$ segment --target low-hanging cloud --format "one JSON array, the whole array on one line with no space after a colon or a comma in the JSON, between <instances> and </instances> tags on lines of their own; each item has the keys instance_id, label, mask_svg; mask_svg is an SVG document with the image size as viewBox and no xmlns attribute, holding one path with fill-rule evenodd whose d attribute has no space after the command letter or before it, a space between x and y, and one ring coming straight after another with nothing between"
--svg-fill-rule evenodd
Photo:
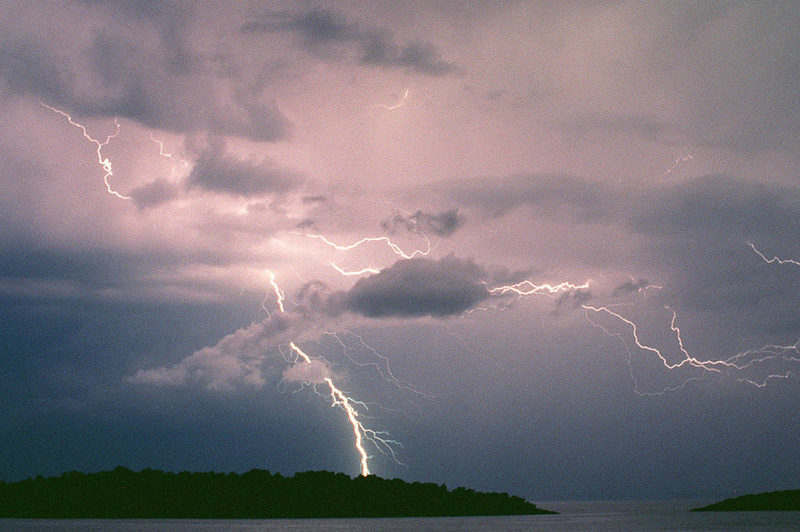
<instances>
[{"instance_id":1,"label":"low-hanging cloud","mask_svg":"<svg viewBox=\"0 0 800 532\"><path fill-rule=\"evenodd\" d=\"M451 254L437 261L425 258L402 260L374 275L360 279L350 290L332 295L329 299L329 308L334 311L348 311L372 318L405 317L420 317L424 316L443 317L460 314L492 296L483 281L487 276L486 271L471 260L454 258Z\"/></svg>"},{"instance_id":2,"label":"low-hanging cloud","mask_svg":"<svg viewBox=\"0 0 800 532\"><path fill-rule=\"evenodd\" d=\"M463 225L463 218L459 213L458 209L451 209L438 213L430 213L419 210L409 216L399 214L388 220L382 221L381 226L391 234L395 234L400 227L404 228L409 232L413 233L432 234L444 238L449 238Z\"/></svg>"},{"instance_id":3,"label":"low-hanging cloud","mask_svg":"<svg viewBox=\"0 0 800 532\"><path fill-rule=\"evenodd\" d=\"M281 166L269 159L255 160L242 160L225 153L220 149L212 148L201 154L197 160L188 178L189 186L233 195L248 196L282 193L299 186L303 179L300 173Z\"/></svg>"},{"instance_id":4,"label":"low-hanging cloud","mask_svg":"<svg viewBox=\"0 0 800 532\"><path fill-rule=\"evenodd\" d=\"M302 320L301 316L276 314L261 321L253 323L226 336L214 345L199 350L172 366L165 366L138 371L129 378L129 382L162 386L201 386L216 390L225 390L243 386L260 387L265 384L264 372L266 359L271 356L279 345L287 344L301 335L299 329ZM314 374L320 374L319 369L315 367Z\"/></svg>"}]
</instances>

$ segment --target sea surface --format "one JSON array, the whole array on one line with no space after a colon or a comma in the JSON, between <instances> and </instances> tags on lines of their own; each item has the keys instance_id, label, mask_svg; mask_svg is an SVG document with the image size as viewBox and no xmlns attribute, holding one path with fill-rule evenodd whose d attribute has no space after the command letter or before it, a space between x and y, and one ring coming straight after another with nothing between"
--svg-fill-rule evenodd
<instances>
[{"instance_id":1,"label":"sea surface","mask_svg":"<svg viewBox=\"0 0 800 532\"><path fill-rule=\"evenodd\" d=\"M559 511L558 515L449 518L265 520L60 520L0 519L0 531L20 532L258 532L311 531L372 532L377 531L404 532L504 532L529 531L568 532L613 531L641 532L664 531L698 532L713 531L740 532L800 532L800 512L722 512L694 513L687 510L714 501L628 501L594 502L537 502L538 507Z\"/></svg>"}]
</instances>

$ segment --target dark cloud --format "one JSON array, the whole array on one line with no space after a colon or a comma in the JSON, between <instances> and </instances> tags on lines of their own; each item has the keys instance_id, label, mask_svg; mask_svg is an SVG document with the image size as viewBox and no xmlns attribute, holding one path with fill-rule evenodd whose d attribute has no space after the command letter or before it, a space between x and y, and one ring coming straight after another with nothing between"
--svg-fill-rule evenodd
<instances>
[{"instance_id":1,"label":"dark cloud","mask_svg":"<svg viewBox=\"0 0 800 532\"><path fill-rule=\"evenodd\" d=\"M446 197L478 208L489 215L498 216L523 207L532 208L537 215L559 221L566 219L577 223L620 224L642 234L680 238L690 235L724 234L742 240L757 238L786 243L800 239L800 192L794 189L768 184L747 182L723 175L705 176L668 187L654 187L638 190L569 175L538 175L442 183L439 188Z\"/></svg>"},{"instance_id":2,"label":"dark cloud","mask_svg":"<svg viewBox=\"0 0 800 532\"><path fill-rule=\"evenodd\" d=\"M458 315L491 296L483 280L487 275L485 271L470 260L458 259L450 255L438 261L424 258L402 260L376 274L360 279L349 291L332 295L330 299L330 311L346 310L371 318L435 316L440 317Z\"/></svg>"},{"instance_id":3,"label":"dark cloud","mask_svg":"<svg viewBox=\"0 0 800 532\"><path fill-rule=\"evenodd\" d=\"M44 48L32 41L24 40L18 40L12 42L0 43L0 73L8 88L13 92L31 94L44 100L55 101L60 95L68 93L65 77L54 58Z\"/></svg>"},{"instance_id":4,"label":"dark cloud","mask_svg":"<svg viewBox=\"0 0 800 532\"><path fill-rule=\"evenodd\" d=\"M295 228L300 229L311 229L316 228L316 223L314 220L310 219L307 218L302 220L295 225Z\"/></svg>"},{"instance_id":5,"label":"dark cloud","mask_svg":"<svg viewBox=\"0 0 800 532\"><path fill-rule=\"evenodd\" d=\"M388 220L382 222L381 226L391 234L395 234L400 227L404 228L409 232L414 233L431 234L445 238L451 237L463 224L463 218L457 209L452 209L435 214L429 213L419 210L412 214L407 216L399 214Z\"/></svg>"},{"instance_id":6,"label":"dark cloud","mask_svg":"<svg viewBox=\"0 0 800 532\"><path fill-rule=\"evenodd\" d=\"M137 187L128 193L140 209L145 209L155 207L169 202L179 197L181 193L181 188L163 178L159 178Z\"/></svg>"},{"instance_id":7,"label":"dark cloud","mask_svg":"<svg viewBox=\"0 0 800 532\"><path fill-rule=\"evenodd\" d=\"M242 31L249 34L280 32L292 32L299 36L304 47L321 56L330 56L332 47L344 49L355 48L360 64L388 68L403 68L426 75L439 76L454 72L455 65L441 58L441 54L435 45L425 42L415 42L398 45L390 31L384 29L364 28L350 21L343 15L333 11L319 8L304 12L293 12L285 11L274 13L249 21L242 26Z\"/></svg>"},{"instance_id":8,"label":"dark cloud","mask_svg":"<svg viewBox=\"0 0 800 532\"><path fill-rule=\"evenodd\" d=\"M106 14L113 19L120 19L125 23L133 21L137 24L145 24L154 28L157 32L170 66L177 71L186 70L196 58L185 45L185 34L191 20L191 10L186 3L164 0L81 0L83 4L92 7L97 6L105 9Z\"/></svg>"},{"instance_id":9,"label":"dark cloud","mask_svg":"<svg viewBox=\"0 0 800 532\"><path fill-rule=\"evenodd\" d=\"M324 195L312 195L308 196L302 196L301 202L305 204L323 203L327 201L327 197Z\"/></svg>"},{"instance_id":10,"label":"dark cloud","mask_svg":"<svg viewBox=\"0 0 800 532\"><path fill-rule=\"evenodd\" d=\"M57 48L64 46L30 36L13 39L0 40L0 77L11 94L35 97L48 104L80 117L125 117L150 127L181 133L208 132L270 142L286 139L291 135L292 125L273 102L251 89L243 78L220 75L211 62L177 45L163 42L153 49L140 42L115 34L98 32L87 49L70 46L68 56Z\"/></svg>"},{"instance_id":11,"label":"dark cloud","mask_svg":"<svg viewBox=\"0 0 800 532\"><path fill-rule=\"evenodd\" d=\"M317 8L304 13L294 13L287 11L269 14L264 17L252 20L242 25L242 30L246 33L261 33L266 32L289 31L297 33L308 47L319 44L328 45L341 42L356 41L360 38L361 32L356 26L348 22L344 16L325 9Z\"/></svg>"},{"instance_id":12,"label":"dark cloud","mask_svg":"<svg viewBox=\"0 0 800 532\"><path fill-rule=\"evenodd\" d=\"M298 172L279 166L269 159L255 160L241 160L225 153L219 148L212 148L205 151L197 160L188 178L189 187L196 187L211 191L243 196L252 196L283 193L296 187L302 182L302 177Z\"/></svg>"},{"instance_id":13,"label":"dark cloud","mask_svg":"<svg viewBox=\"0 0 800 532\"><path fill-rule=\"evenodd\" d=\"M639 196L633 206L630 222L635 230L655 235L710 234L740 235L739 238L784 238L786 242L800 238L800 191L770 185L744 182L723 176L707 176L667 189L656 189Z\"/></svg>"},{"instance_id":14,"label":"dark cloud","mask_svg":"<svg viewBox=\"0 0 800 532\"><path fill-rule=\"evenodd\" d=\"M566 292L557 298L556 303L557 307L560 308L567 306L572 309L578 309L593 298L593 295L590 290L584 289L579 289ZM557 314L557 311L553 312Z\"/></svg>"},{"instance_id":15,"label":"dark cloud","mask_svg":"<svg viewBox=\"0 0 800 532\"><path fill-rule=\"evenodd\" d=\"M628 294L633 293L637 293L650 286L650 282L646 279L640 279L637 281L631 279L617 286L612 292L612 296L616 297L616 296Z\"/></svg>"},{"instance_id":16,"label":"dark cloud","mask_svg":"<svg viewBox=\"0 0 800 532\"><path fill-rule=\"evenodd\" d=\"M398 46L393 42L388 34L380 33L373 33L361 43L362 51L361 62L367 65L371 65L390 68L395 67L407 68L420 73L435 76L440 76L450 73L456 69L454 65L441 59L438 49L433 44L421 42L410 43L403 46Z\"/></svg>"},{"instance_id":17,"label":"dark cloud","mask_svg":"<svg viewBox=\"0 0 800 532\"><path fill-rule=\"evenodd\" d=\"M533 207L543 215L565 218L572 218L576 221L596 223L606 221L614 215L619 198L614 198L614 193L607 184L582 178L567 174L534 174L492 179L488 178L457 182L442 183L441 187L445 195L462 204L475 205L491 215L498 216L522 206Z\"/></svg>"}]
</instances>

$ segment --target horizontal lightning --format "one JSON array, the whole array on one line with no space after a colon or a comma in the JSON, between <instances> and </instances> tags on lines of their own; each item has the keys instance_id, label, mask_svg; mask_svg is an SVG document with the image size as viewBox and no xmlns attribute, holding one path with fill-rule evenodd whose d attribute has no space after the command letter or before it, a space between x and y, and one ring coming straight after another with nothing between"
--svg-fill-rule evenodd
<instances>
[{"instance_id":1,"label":"horizontal lightning","mask_svg":"<svg viewBox=\"0 0 800 532\"><path fill-rule=\"evenodd\" d=\"M769 259L755 247L755 245L750 242L746 242L753 250L756 253L766 262L770 264L776 263L781 265L786 264L790 264L800 266L800 262L795 260L789 259L781 259L775 255L772 259Z\"/></svg>"},{"instance_id":2,"label":"horizontal lightning","mask_svg":"<svg viewBox=\"0 0 800 532\"><path fill-rule=\"evenodd\" d=\"M673 172L679 165L693 159L693 155L689 154L684 156L678 157L670 168L669 168L660 175L660 179L663 180L667 176Z\"/></svg>"},{"instance_id":3,"label":"horizontal lightning","mask_svg":"<svg viewBox=\"0 0 800 532\"><path fill-rule=\"evenodd\" d=\"M620 322L628 329L635 347L654 356L667 371L676 371L686 367L704 372L720 374L734 372L740 374L746 370L761 367L771 362L795 363L800 362L800 341L792 345L769 345L741 353L726 359L714 360L701 360L691 355L686 348L678 322L678 314L672 307L664 306L671 314L669 328L675 339L681 357L672 363L661 350L642 341L637 323L618 312L616 308L623 305L594 306L579 302L587 320L592 326L600 329L610 336L619 337L629 355L628 362L629 371L635 385L634 391L641 395L659 395L682 388L689 382L699 378L691 376L677 386L665 388L658 392L644 392L640 390L639 383L634 373L632 362L633 354L622 334L613 332L607 327L597 321L593 316L604 315ZM520 297L535 296L554 296L561 293L567 293L588 289L591 281L580 284L566 282L537 284L529 280L514 284L487 289L494 296L515 295ZM737 380L762 388L771 379L787 378L795 374L789 370L778 373L773 372L758 378L739 377ZM774 263L800 265L798 262L785 259L768 259L751 244L749 245L767 262ZM645 288L657 288L654 284ZM644 292L644 286L637 291Z\"/></svg>"},{"instance_id":4,"label":"horizontal lightning","mask_svg":"<svg viewBox=\"0 0 800 532\"><path fill-rule=\"evenodd\" d=\"M415 250L409 254L403 251L399 246L394 243L387 237L366 237L350 245L340 245L331 241L322 235L312 234L307 234L308 237L320 240L329 246L340 251L348 251L370 242L385 242L395 254L405 259L411 259L418 256L427 256L431 251L431 241L425 236L427 246L425 250Z\"/></svg>"},{"instance_id":5,"label":"horizontal lightning","mask_svg":"<svg viewBox=\"0 0 800 532\"><path fill-rule=\"evenodd\" d=\"M607 329L590 318L588 312L604 313L620 321L629 327L635 344L638 348L656 355L666 369L673 370L688 366L708 372L722 373L722 370L742 371L767 362L779 360L791 362L800 362L799 350L800 341L792 345L785 346L769 345L741 353L725 359L717 360L700 360L690 355L684 346L681 330L677 325L677 313L669 306L664 307L672 313L670 329L674 334L683 357L678 363L670 363L660 350L644 343L640 339L636 323L616 312L607 306L597 307L582 304L587 320L594 326L601 329L609 335L620 338L628 351L629 355L632 355L623 337L619 334L612 333ZM768 374L759 381L747 378L738 378L739 381L759 387L765 386L770 379L785 379L795 374L788 370L781 373ZM659 392L640 392L636 382L636 392L641 395L658 395L679 389L697 378L689 378L677 387L669 387ZM793 351L796 356L789 356Z\"/></svg>"},{"instance_id":6,"label":"horizontal lightning","mask_svg":"<svg viewBox=\"0 0 800 532\"><path fill-rule=\"evenodd\" d=\"M360 270L354 271L348 271L343 269L334 263L332 262L329 264L339 273L344 276L357 276L369 273L372 274L376 274L380 273L380 269L370 268L364 268Z\"/></svg>"},{"instance_id":7,"label":"horizontal lightning","mask_svg":"<svg viewBox=\"0 0 800 532\"><path fill-rule=\"evenodd\" d=\"M580 285L567 282L563 282L558 284L544 284L538 285L528 280L526 280L519 283L492 288L488 291L494 295L504 295L508 293L514 293L520 296L526 296L542 294L553 295L564 292L569 292L582 289L588 289L590 280Z\"/></svg>"}]
</instances>

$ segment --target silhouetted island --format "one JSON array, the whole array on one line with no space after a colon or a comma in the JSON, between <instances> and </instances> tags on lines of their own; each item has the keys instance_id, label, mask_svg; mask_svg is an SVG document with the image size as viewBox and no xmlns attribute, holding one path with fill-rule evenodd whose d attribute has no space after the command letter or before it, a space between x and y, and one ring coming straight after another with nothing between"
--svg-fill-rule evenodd
<instances>
[{"instance_id":1,"label":"silhouetted island","mask_svg":"<svg viewBox=\"0 0 800 532\"><path fill-rule=\"evenodd\" d=\"M691 511L800 511L800 489L796 490L776 491L766 493L746 495L728 499L703 507L694 509Z\"/></svg>"},{"instance_id":2,"label":"silhouetted island","mask_svg":"<svg viewBox=\"0 0 800 532\"><path fill-rule=\"evenodd\" d=\"M482 493L461 487L450 491L444 485L383 479L374 475L352 478L344 474L324 471L298 473L291 477L255 469L243 474L229 473L174 473L148 469L137 472L120 466L111 471L88 474L74 471L47 478L39 477L12 483L0 482L0 518L195 518L236 519L470 516L507 515L526 515L556 513L541 509L521 498L503 493Z\"/></svg>"}]
</instances>

